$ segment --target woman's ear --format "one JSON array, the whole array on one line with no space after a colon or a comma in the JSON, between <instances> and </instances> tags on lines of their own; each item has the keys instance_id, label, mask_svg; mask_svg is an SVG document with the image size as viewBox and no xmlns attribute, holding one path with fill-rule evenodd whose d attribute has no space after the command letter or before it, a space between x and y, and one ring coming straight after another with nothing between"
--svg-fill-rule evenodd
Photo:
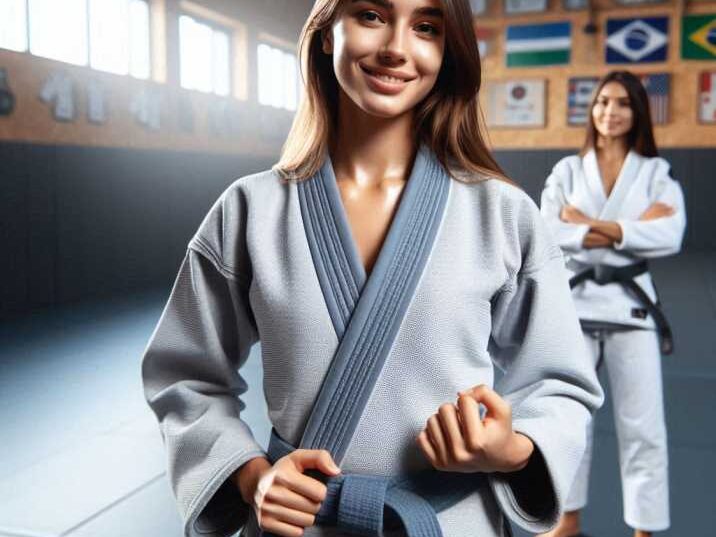
<instances>
[{"instance_id":1,"label":"woman's ear","mask_svg":"<svg viewBox=\"0 0 716 537\"><path fill-rule=\"evenodd\" d=\"M325 28L321 31L322 49L325 54L333 54L333 41L332 32L330 28Z\"/></svg>"}]
</instances>

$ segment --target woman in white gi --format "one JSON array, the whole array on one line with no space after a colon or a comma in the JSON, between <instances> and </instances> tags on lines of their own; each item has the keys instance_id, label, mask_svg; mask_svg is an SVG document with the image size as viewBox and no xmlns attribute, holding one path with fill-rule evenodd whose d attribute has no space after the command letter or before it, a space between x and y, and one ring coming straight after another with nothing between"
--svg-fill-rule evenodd
<instances>
[{"instance_id":1,"label":"woman in white gi","mask_svg":"<svg viewBox=\"0 0 716 537\"><path fill-rule=\"evenodd\" d=\"M664 415L660 356L671 352L673 344L668 323L659 308L657 295L646 263L647 259L676 254L680 249L686 221L683 195L679 184L669 176L669 163L657 155L646 92L637 77L625 70L609 73L600 81L592 102L585 145L579 155L567 157L558 162L547 180L542 196L541 211L567 258L567 266L573 278L573 296L595 367L604 362L609 376L619 448L625 521L639 537L667 529L669 525L667 443ZM549 537L569 537L580 534L579 511L586 506L592 437L590 429L588 448L566 504L567 514Z\"/></svg>"},{"instance_id":2,"label":"woman in white gi","mask_svg":"<svg viewBox=\"0 0 716 537\"><path fill-rule=\"evenodd\" d=\"M146 396L159 421L168 456L168 474L188 536L254 535L264 532L282 536L401 535L428 537L505 536L507 518L533 532L554 527L584 448L587 425L602 396L571 301L561 252L547 234L535 203L504 177L486 148L479 125L480 64L468 0L318 0L302 33L301 54L307 89L279 163L271 170L238 179L218 200L191 241L168 303L145 353L143 369ZM257 443L241 416L246 385L237 370L260 339L265 393L273 431L267 451ZM495 365L504 372L493 391Z\"/></svg>"}]
</instances>

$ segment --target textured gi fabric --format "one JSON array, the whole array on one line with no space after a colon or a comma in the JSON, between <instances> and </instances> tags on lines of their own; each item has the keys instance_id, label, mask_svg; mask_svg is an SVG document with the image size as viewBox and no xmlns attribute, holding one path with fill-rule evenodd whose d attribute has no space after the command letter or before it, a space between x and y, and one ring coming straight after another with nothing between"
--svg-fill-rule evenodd
<instances>
[{"instance_id":1,"label":"textured gi fabric","mask_svg":"<svg viewBox=\"0 0 716 537\"><path fill-rule=\"evenodd\" d=\"M602 331L597 334L587 333L587 342L592 354L595 366L599 355L599 339L603 341L604 352L603 363L607 370L614 412L614 421L617 433L623 494L624 521L631 527L653 532L666 530L670 526L669 505L667 437L663 406L661 361L658 357L658 336L653 330L637 330L623 331ZM590 427L587 449L566 504L566 510L576 510L586 507L593 435Z\"/></svg>"},{"instance_id":2,"label":"textured gi fabric","mask_svg":"<svg viewBox=\"0 0 716 537\"><path fill-rule=\"evenodd\" d=\"M583 158L576 155L567 157L558 162L546 182L541 201L541 212L557 241L569 259L567 266L573 276L596 264L604 264L618 267L628 265L645 258L653 258L675 254L680 250L686 223L684 199L680 185L669 176L669 163L660 157L649 158L641 156L633 150L629 152L610 196L606 197L594 150L590 150ZM643 328L655 328L653 317L643 315L641 303L618 283L601 286L589 280L574 290L573 296L580 319L607 321ZM588 231L588 225L565 223L560 218L560 211L565 204L573 205L589 217L616 222L622 227L623 240L613 248L582 249L583 240ZM649 221L639 221L639 217L650 205L658 201L674 207L677 211L672 216ZM656 294L650 273L646 273L634 278L654 302Z\"/></svg>"},{"instance_id":3,"label":"textured gi fabric","mask_svg":"<svg viewBox=\"0 0 716 537\"><path fill-rule=\"evenodd\" d=\"M515 429L531 437L539 449L527 469L514 474L490 475L487 485L437 516L445 537L502 535L502 512L529 531L543 531L556 522L584 449L587 426L602 397L571 301L561 254L545 230L535 204L520 189L494 179L470 185L451 180L448 197L428 260L341 465L344 472L377 475L399 475L429 468L414 439L441 403L455 401L457 391L482 383L493 385L495 365L505 370L497 389L512 403ZM185 526L185 535L229 535L245 523L244 535L257 535L255 519L226 478L245 462L263 452L240 417L240 395L247 389L237 370L245 360L252 342L261 339L265 391L270 421L280 436L294 446L299 442L318 391L339 342L313 265L295 184L283 184L275 173L269 171L239 179L221 196L190 243L173 292L144 356L143 369L147 400L158 417L168 456L169 476ZM334 527L315 526L306 530L306 536L340 536ZM527 489L541 493L525 495Z\"/></svg>"}]
</instances>

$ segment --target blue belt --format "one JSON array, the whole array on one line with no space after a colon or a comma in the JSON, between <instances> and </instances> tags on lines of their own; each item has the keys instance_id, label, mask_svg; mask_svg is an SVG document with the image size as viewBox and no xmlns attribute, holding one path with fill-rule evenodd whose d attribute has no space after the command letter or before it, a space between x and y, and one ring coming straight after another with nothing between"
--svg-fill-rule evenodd
<instances>
[{"instance_id":1,"label":"blue belt","mask_svg":"<svg viewBox=\"0 0 716 537\"><path fill-rule=\"evenodd\" d=\"M379 476L356 474L343 474L330 478L317 472L309 474L325 483L327 487L327 495L315 519L318 525L335 526L348 533L367 536L379 536L384 529L394 529L402 527L409 537L443 537L437 518L437 513L455 504L475 491L487 481L483 473L454 473L426 470L418 473L402 476ZM268 451L269 460L273 463L296 449L282 439L272 430Z\"/></svg>"}]
</instances>

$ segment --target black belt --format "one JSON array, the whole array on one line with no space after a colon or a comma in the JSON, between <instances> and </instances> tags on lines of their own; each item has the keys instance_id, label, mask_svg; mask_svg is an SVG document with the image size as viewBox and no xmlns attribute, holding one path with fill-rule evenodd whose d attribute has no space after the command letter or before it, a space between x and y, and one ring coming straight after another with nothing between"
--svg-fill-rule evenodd
<instances>
[{"instance_id":1,"label":"black belt","mask_svg":"<svg viewBox=\"0 0 716 537\"><path fill-rule=\"evenodd\" d=\"M637 263L621 267L606 265L596 265L574 276L568 281L571 289L589 280L593 281L601 286L611 283L618 283L632 292L655 321L660 338L660 346L662 354L669 355L673 353L674 345L672 331L658 301L654 303L643 288L633 279L649 270L647 261L642 261Z\"/></svg>"}]
</instances>

